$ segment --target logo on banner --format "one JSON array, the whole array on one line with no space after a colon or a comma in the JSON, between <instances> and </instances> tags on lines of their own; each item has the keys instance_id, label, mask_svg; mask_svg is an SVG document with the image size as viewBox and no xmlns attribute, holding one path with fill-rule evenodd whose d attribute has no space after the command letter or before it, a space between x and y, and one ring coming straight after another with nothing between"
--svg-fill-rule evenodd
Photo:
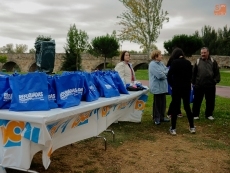
<instances>
[{"instance_id":1,"label":"logo on banner","mask_svg":"<svg viewBox=\"0 0 230 173\"><path fill-rule=\"evenodd\" d=\"M147 101L148 97L147 95L142 95L135 103L135 110L139 110L142 111L144 110L146 101Z\"/></svg>"},{"instance_id":2,"label":"logo on banner","mask_svg":"<svg viewBox=\"0 0 230 173\"><path fill-rule=\"evenodd\" d=\"M51 137L59 131L62 133L69 129L74 128L78 126L80 126L88 123L88 120L90 116L92 111L88 111L88 112L83 113L79 115L73 116L75 117L69 117L71 118L61 120L54 122L51 124L47 125L47 128ZM60 129L62 130L59 130Z\"/></svg>"},{"instance_id":3,"label":"logo on banner","mask_svg":"<svg viewBox=\"0 0 230 173\"><path fill-rule=\"evenodd\" d=\"M119 103L118 110L125 109L129 103L127 102L125 102L120 104Z\"/></svg>"},{"instance_id":4,"label":"logo on banner","mask_svg":"<svg viewBox=\"0 0 230 173\"><path fill-rule=\"evenodd\" d=\"M8 147L21 146L21 134L24 129L25 125L25 123L24 122L14 121L2 120L1 129L2 129L2 133L3 145L4 147Z\"/></svg>"},{"instance_id":5,"label":"logo on banner","mask_svg":"<svg viewBox=\"0 0 230 173\"><path fill-rule=\"evenodd\" d=\"M217 4L216 6L215 4L214 15L226 15L227 9L227 8L226 4Z\"/></svg>"},{"instance_id":6,"label":"logo on banner","mask_svg":"<svg viewBox=\"0 0 230 173\"><path fill-rule=\"evenodd\" d=\"M40 128L34 127L32 127L30 123L27 122L25 126L24 131L23 137L35 143L38 143L40 134Z\"/></svg>"},{"instance_id":7,"label":"logo on banner","mask_svg":"<svg viewBox=\"0 0 230 173\"><path fill-rule=\"evenodd\" d=\"M102 117L106 117L109 113L111 108L111 106L105 106L103 107L102 108Z\"/></svg>"},{"instance_id":8,"label":"logo on banner","mask_svg":"<svg viewBox=\"0 0 230 173\"><path fill-rule=\"evenodd\" d=\"M62 133L64 132L67 126L72 119L73 118L68 118L70 119L65 120L67 119L63 120L61 120L57 122L53 123L49 125L47 125L47 128L51 136L52 137L56 132L57 134L57 132L60 128L62 129L61 132Z\"/></svg>"},{"instance_id":9,"label":"logo on banner","mask_svg":"<svg viewBox=\"0 0 230 173\"><path fill-rule=\"evenodd\" d=\"M38 143L40 134L40 128L34 127L29 123L27 121L26 125L25 122L13 121L6 120L2 120L0 121L0 125L2 132L3 146L6 147L12 147L21 146L21 141L22 137L31 141L35 143Z\"/></svg>"},{"instance_id":10,"label":"logo on banner","mask_svg":"<svg viewBox=\"0 0 230 173\"><path fill-rule=\"evenodd\" d=\"M89 111L84 113L83 113L76 117L76 118L72 124L71 128L75 128L76 126L80 126L84 124L87 124L88 122L88 118L90 117L91 111Z\"/></svg>"}]
</instances>

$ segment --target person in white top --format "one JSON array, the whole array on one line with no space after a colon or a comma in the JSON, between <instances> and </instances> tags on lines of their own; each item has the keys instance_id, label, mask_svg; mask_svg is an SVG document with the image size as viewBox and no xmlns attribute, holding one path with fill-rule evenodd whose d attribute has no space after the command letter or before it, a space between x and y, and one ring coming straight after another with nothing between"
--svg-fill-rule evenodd
<instances>
[{"instance_id":1,"label":"person in white top","mask_svg":"<svg viewBox=\"0 0 230 173\"><path fill-rule=\"evenodd\" d=\"M116 71L118 72L121 78L125 83L125 84L129 84L134 82L136 80L135 75L134 69L133 68L130 62L130 53L128 51L124 51L121 53L120 60L122 62L120 62L116 65L115 70Z\"/></svg>"}]
</instances>

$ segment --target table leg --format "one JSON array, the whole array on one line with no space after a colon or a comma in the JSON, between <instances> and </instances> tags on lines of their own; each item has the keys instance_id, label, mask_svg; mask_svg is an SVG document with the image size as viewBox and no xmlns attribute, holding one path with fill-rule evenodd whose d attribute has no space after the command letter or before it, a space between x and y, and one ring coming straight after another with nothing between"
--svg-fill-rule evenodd
<instances>
[{"instance_id":1,"label":"table leg","mask_svg":"<svg viewBox=\"0 0 230 173\"><path fill-rule=\"evenodd\" d=\"M113 143L115 140L115 134L113 130L109 129L105 130L105 132L111 132L113 135Z\"/></svg>"},{"instance_id":2,"label":"table leg","mask_svg":"<svg viewBox=\"0 0 230 173\"><path fill-rule=\"evenodd\" d=\"M95 136L98 138L103 138L105 143L104 142L105 146L105 152L107 148L107 141L105 137L101 136Z\"/></svg>"}]
</instances>

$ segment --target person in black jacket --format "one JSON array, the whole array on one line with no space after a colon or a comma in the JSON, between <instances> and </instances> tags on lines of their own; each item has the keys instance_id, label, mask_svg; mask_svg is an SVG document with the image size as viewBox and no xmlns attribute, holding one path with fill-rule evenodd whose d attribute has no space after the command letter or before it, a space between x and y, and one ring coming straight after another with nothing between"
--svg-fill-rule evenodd
<instances>
[{"instance_id":1,"label":"person in black jacket","mask_svg":"<svg viewBox=\"0 0 230 173\"><path fill-rule=\"evenodd\" d=\"M198 59L194 65L193 70L192 83L194 86L194 94L193 109L193 113L194 119L199 119L200 109L203 98L205 95L206 104L205 117L210 120L214 120L213 115L213 113L215 105L216 85L216 84L220 82L220 77L219 68L217 63L214 59L209 56L209 51L207 47L203 47L202 49L201 47L201 58Z\"/></svg>"},{"instance_id":2,"label":"person in black jacket","mask_svg":"<svg viewBox=\"0 0 230 173\"><path fill-rule=\"evenodd\" d=\"M189 125L189 130L191 133L195 133L195 130L193 117L190 106L190 99L191 87L192 71L192 67L191 62L185 59L182 49L176 47L174 55L174 59L169 70L167 79L172 88L172 106L171 125L170 132L172 135L176 135L176 127L177 115L180 110L181 102L181 98L183 101L184 109L186 113L188 119Z\"/></svg>"},{"instance_id":3,"label":"person in black jacket","mask_svg":"<svg viewBox=\"0 0 230 173\"><path fill-rule=\"evenodd\" d=\"M171 55L167 63L166 67L170 68L171 65L173 61L176 57L173 55L175 54L177 50L176 51L176 47L174 47ZM167 116L169 118L171 118L172 110L172 103L171 101L168 109ZM184 117L183 116L181 112L181 108L180 111L179 111L177 116L180 118ZM170 85L167 87L172 87Z\"/></svg>"}]
</instances>

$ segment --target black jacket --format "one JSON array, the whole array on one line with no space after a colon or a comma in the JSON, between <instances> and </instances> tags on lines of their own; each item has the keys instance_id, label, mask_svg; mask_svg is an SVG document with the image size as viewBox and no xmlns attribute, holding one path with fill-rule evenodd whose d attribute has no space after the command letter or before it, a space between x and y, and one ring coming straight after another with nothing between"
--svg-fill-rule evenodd
<instances>
[{"instance_id":1,"label":"black jacket","mask_svg":"<svg viewBox=\"0 0 230 173\"><path fill-rule=\"evenodd\" d=\"M206 60L204 60L201 58L200 57L199 64L195 63L193 69L192 84L196 86L194 87L212 87L216 85L216 84L220 82L220 74L218 65L216 61L214 59L213 63L210 57Z\"/></svg>"},{"instance_id":2,"label":"black jacket","mask_svg":"<svg viewBox=\"0 0 230 173\"><path fill-rule=\"evenodd\" d=\"M191 62L187 60L184 58L174 59L170 67L168 74L168 82L171 87L191 87L192 71L192 67Z\"/></svg>"}]
</instances>

